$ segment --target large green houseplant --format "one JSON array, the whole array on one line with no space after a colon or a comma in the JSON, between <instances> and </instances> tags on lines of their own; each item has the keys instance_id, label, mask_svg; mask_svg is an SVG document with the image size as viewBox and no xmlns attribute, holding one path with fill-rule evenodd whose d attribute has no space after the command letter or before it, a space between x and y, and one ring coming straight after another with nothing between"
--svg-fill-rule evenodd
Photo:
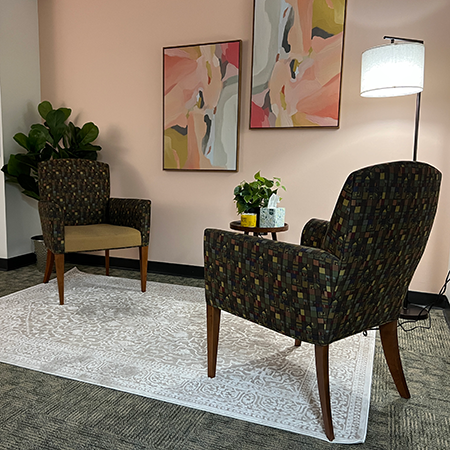
<instances>
[{"instance_id":1,"label":"large green houseplant","mask_svg":"<svg viewBox=\"0 0 450 450\"><path fill-rule=\"evenodd\" d=\"M91 143L98 137L99 129L93 122L88 122L80 128L72 122L66 123L72 112L69 108L54 109L49 101L44 101L38 105L38 112L45 122L32 125L28 135L19 132L14 136L14 140L25 149L27 153L19 153L11 155L7 164L2 167L2 171L6 174L8 181L18 183L23 190L23 194L35 199L39 200L39 190L37 180L37 169L40 162L58 158L77 158L97 160L97 152L102 148Z\"/></svg>"},{"instance_id":2,"label":"large green houseplant","mask_svg":"<svg viewBox=\"0 0 450 450\"><path fill-rule=\"evenodd\" d=\"M238 214L247 213L258 213L260 207L267 207L272 194L277 194L279 188L286 189L281 183L281 179L276 177L271 180L261 176L260 171L258 171L254 176L254 180L250 182L242 181L234 190L234 200L236 204Z\"/></svg>"}]
</instances>

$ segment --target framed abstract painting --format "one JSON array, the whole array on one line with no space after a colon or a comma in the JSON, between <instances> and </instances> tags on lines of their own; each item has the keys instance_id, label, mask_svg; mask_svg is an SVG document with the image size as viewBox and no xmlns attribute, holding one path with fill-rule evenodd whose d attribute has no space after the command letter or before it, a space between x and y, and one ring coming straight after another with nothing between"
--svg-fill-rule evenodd
<instances>
[{"instance_id":1,"label":"framed abstract painting","mask_svg":"<svg viewBox=\"0 0 450 450\"><path fill-rule=\"evenodd\" d=\"M164 133L163 170L237 171L238 157L241 63L241 40L163 48L163 77L164 89L163 122Z\"/></svg>"},{"instance_id":2,"label":"framed abstract painting","mask_svg":"<svg viewBox=\"0 0 450 450\"><path fill-rule=\"evenodd\" d=\"M339 127L340 99L345 20L346 0L254 0L252 79L250 121L250 129L274 128L321 127Z\"/></svg>"}]
</instances>

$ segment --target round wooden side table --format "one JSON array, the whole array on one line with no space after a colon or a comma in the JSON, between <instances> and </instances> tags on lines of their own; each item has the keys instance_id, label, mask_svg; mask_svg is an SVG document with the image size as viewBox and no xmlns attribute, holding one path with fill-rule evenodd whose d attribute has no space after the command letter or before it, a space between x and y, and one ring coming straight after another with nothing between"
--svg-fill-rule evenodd
<instances>
[{"instance_id":1,"label":"round wooden side table","mask_svg":"<svg viewBox=\"0 0 450 450\"><path fill-rule=\"evenodd\" d=\"M240 221L232 221L229 225L231 229L239 231L243 231L245 234L249 234L251 232L256 236L260 236L263 234L271 233L273 240L277 241L277 232L283 232L289 230L289 225L286 223L281 227L266 228L254 227L247 227L241 225Z\"/></svg>"}]
</instances>

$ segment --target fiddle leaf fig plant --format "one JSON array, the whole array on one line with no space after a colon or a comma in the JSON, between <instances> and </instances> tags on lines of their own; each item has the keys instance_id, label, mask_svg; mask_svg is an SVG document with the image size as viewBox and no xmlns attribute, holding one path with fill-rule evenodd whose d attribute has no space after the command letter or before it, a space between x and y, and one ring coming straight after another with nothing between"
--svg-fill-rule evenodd
<instances>
[{"instance_id":1,"label":"fiddle leaf fig plant","mask_svg":"<svg viewBox=\"0 0 450 450\"><path fill-rule=\"evenodd\" d=\"M72 122L67 123L72 111L71 109L62 107L54 110L50 102L44 101L38 105L38 111L44 122L32 125L28 135L17 133L13 138L21 147L25 149L26 153L11 154L9 160L1 169L7 175L7 181L19 184L22 189L23 194L35 199L39 200L39 192L37 180L37 170L39 162L61 158L78 158L96 160L101 147L92 143L99 136L99 128L92 122L88 122L80 128Z\"/></svg>"},{"instance_id":2,"label":"fiddle leaf fig plant","mask_svg":"<svg viewBox=\"0 0 450 450\"><path fill-rule=\"evenodd\" d=\"M247 213L256 213L260 207L267 207L270 198L272 194L277 194L279 187L286 191L286 187L281 184L281 178L275 177L271 180L261 176L260 171L258 171L254 176L254 181L249 182L243 181L237 186L234 189L234 200L236 204L238 214Z\"/></svg>"}]
</instances>

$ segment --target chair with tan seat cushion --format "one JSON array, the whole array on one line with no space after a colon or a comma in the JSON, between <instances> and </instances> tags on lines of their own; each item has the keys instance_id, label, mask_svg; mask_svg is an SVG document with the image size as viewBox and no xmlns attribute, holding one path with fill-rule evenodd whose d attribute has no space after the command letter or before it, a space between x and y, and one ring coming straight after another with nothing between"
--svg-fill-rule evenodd
<instances>
[{"instance_id":1,"label":"chair with tan seat cushion","mask_svg":"<svg viewBox=\"0 0 450 450\"><path fill-rule=\"evenodd\" d=\"M48 252L44 283L48 282L55 261L60 301L60 305L64 304L64 253L105 250L106 273L109 274L109 250L121 248L138 247L140 256L141 290L145 293L146 285L148 250L150 227L151 201L140 199L122 199L110 197L110 180L109 167L106 163L81 159L58 159L39 163L38 178L40 199L39 204L39 211L44 241Z\"/></svg>"}]
</instances>

